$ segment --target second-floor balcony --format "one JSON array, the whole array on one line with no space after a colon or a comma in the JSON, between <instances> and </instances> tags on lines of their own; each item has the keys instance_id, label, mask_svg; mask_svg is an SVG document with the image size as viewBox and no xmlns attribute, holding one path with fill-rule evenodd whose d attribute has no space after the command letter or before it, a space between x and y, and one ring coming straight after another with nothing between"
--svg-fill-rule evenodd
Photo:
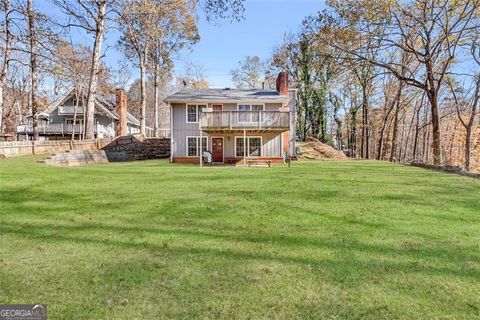
<instances>
[{"instance_id":1,"label":"second-floor balcony","mask_svg":"<svg viewBox=\"0 0 480 320\"><path fill-rule=\"evenodd\" d=\"M80 115L81 114L83 114L84 110L83 106L77 106L79 107L71 106L59 106L58 109L58 113L63 115L67 114L68 115L72 114L71 115L75 114L75 110L76 108L76 113Z\"/></svg>"},{"instance_id":2,"label":"second-floor balcony","mask_svg":"<svg viewBox=\"0 0 480 320\"><path fill-rule=\"evenodd\" d=\"M37 127L37 132L41 135L71 135L72 133L78 135L83 133L83 125L77 124L59 124L43 123L39 123ZM103 135L105 137L111 137L115 135L115 131L113 126L107 126L96 124L94 128L95 134L99 135ZM33 134L33 128L32 124L26 124L22 125L17 125L17 134Z\"/></svg>"},{"instance_id":3,"label":"second-floor balcony","mask_svg":"<svg viewBox=\"0 0 480 320\"><path fill-rule=\"evenodd\" d=\"M289 129L290 118L289 117L289 112L281 111L213 111L211 112L200 112L200 126L204 131L215 130L251 130L274 131L285 131Z\"/></svg>"}]
</instances>

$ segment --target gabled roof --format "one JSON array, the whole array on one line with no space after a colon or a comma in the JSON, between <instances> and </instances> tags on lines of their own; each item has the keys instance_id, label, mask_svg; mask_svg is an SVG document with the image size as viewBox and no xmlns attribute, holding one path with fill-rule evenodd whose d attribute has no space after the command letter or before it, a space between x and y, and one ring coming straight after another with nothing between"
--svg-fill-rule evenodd
<instances>
[{"instance_id":1,"label":"gabled roof","mask_svg":"<svg viewBox=\"0 0 480 320\"><path fill-rule=\"evenodd\" d=\"M119 115L115 111L115 95L104 95L96 94L96 102L95 104L97 112L106 116L114 120L119 120ZM73 87L58 99L52 103L45 109L39 113L45 114L50 116L52 112L56 110L60 106L73 97L74 93ZM128 123L136 126L140 126L140 121L134 117L131 113L127 112L127 119Z\"/></svg>"},{"instance_id":2,"label":"gabled roof","mask_svg":"<svg viewBox=\"0 0 480 320\"><path fill-rule=\"evenodd\" d=\"M289 98L280 94L274 90L246 89L233 89L225 88L223 89L184 89L166 97L163 101L168 102L191 102L195 101L200 102L200 101L209 102L238 102L242 101L255 102L255 101L262 102L274 102L278 103L287 102Z\"/></svg>"}]
</instances>

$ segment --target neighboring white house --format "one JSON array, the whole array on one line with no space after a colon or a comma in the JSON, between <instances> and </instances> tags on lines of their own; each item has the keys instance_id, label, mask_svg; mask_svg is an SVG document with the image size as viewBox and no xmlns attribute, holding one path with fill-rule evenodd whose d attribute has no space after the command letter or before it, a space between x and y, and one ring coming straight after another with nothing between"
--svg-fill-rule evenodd
<instances>
[{"instance_id":1,"label":"neighboring white house","mask_svg":"<svg viewBox=\"0 0 480 320\"><path fill-rule=\"evenodd\" d=\"M38 133L41 138L47 140L56 140L71 139L72 132L76 140L80 138L83 132L84 126L84 107L81 102L87 103L86 96L77 104L74 92L72 88L60 98L52 103L44 110L37 114L38 124ZM117 90L117 94L107 95L97 95L95 103L95 137L99 138L112 137L129 134L135 134L140 132L140 121L128 112L125 93L123 90ZM33 134L32 117L29 116L26 123L17 126L17 136L30 138ZM123 114L126 119L121 119Z\"/></svg>"}]
</instances>

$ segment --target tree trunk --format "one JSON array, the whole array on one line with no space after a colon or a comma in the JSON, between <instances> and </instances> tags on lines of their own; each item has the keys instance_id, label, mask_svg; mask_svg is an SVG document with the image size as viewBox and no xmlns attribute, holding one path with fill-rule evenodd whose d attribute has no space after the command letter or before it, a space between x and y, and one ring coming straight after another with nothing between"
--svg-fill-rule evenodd
<instances>
[{"instance_id":1,"label":"tree trunk","mask_svg":"<svg viewBox=\"0 0 480 320\"><path fill-rule=\"evenodd\" d=\"M401 162L402 157L403 153L402 153L404 141L405 139L405 128L406 116L407 116L405 111L404 111L401 118L402 118L402 127L400 141L401 142L397 143L398 147L399 145L398 152L395 152L399 155L395 158L396 162Z\"/></svg>"},{"instance_id":2,"label":"tree trunk","mask_svg":"<svg viewBox=\"0 0 480 320\"><path fill-rule=\"evenodd\" d=\"M5 12L5 38L3 62L2 69L0 73L0 135L3 134L4 127L3 126L3 121L4 99L4 88L6 88L7 78L8 74L8 70L10 59L10 42L11 38L10 25L10 0L4 0Z\"/></svg>"},{"instance_id":3,"label":"tree trunk","mask_svg":"<svg viewBox=\"0 0 480 320\"><path fill-rule=\"evenodd\" d=\"M32 119L32 130L33 140L38 140L38 130L37 111L36 88L36 71L37 67L36 58L36 52L35 47L36 41L35 22L35 18L33 10L33 0L28 0L27 6L28 22L29 27L30 53L30 93L29 97Z\"/></svg>"},{"instance_id":4,"label":"tree trunk","mask_svg":"<svg viewBox=\"0 0 480 320\"><path fill-rule=\"evenodd\" d=\"M350 135L350 144L349 149L353 150L352 151L352 157L356 157L357 155L357 129L356 110L355 112L351 112Z\"/></svg>"},{"instance_id":5,"label":"tree trunk","mask_svg":"<svg viewBox=\"0 0 480 320\"><path fill-rule=\"evenodd\" d=\"M331 100L334 106L333 113L333 117L335 122L337 126L335 131L336 145L338 150L342 150L343 149L342 142L343 138L342 133L342 125L343 123L341 118L339 117L338 113L339 107L340 109L339 103L336 99L334 102L332 98Z\"/></svg>"},{"instance_id":6,"label":"tree trunk","mask_svg":"<svg viewBox=\"0 0 480 320\"><path fill-rule=\"evenodd\" d=\"M154 104L155 102L154 111L154 118L155 116L154 123L154 135L155 137L159 137L159 80L158 82L159 74L159 69L158 64L155 64L154 77Z\"/></svg>"},{"instance_id":7,"label":"tree trunk","mask_svg":"<svg viewBox=\"0 0 480 320\"><path fill-rule=\"evenodd\" d=\"M465 169L466 171L470 171L471 161L470 156L471 158L471 149L472 131L472 127L470 126L469 125L466 129L465 148Z\"/></svg>"},{"instance_id":8,"label":"tree trunk","mask_svg":"<svg viewBox=\"0 0 480 320\"><path fill-rule=\"evenodd\" d=\"M415 130L414 143L412 155L413 162L416 162L417 158L418 140L419 133L420 129L419 125L420 117L420 112L421 108L423 105L423 97L422 100L421 104L416 112L416 121Z\"/></svg>"},{"instance_id":9,"label":"tree trunk","mask_svg":"<svg viewBox=\"0 0 480 320\"><path fill-rule=\"evenodd\" d=\"M396 162L397 158L396 157L397 142L398 130L398 118L400 106L401 96L403 89L403 81L400 81L399 86L396 97L395 106L394 123L392 141L390 156L389 162Z\"/></svg>"},{"instance_id":10,"label":"tree trunk","mask_svg":"<svg viewBox=\"0 0 480 320\"><path fill-rule=\"evenodd\" d=\"M452 133L450 138L448 158L447 160L446 152L443 153L445 153L443 158L444 162L448 163L448 164L452 165L453 163L452 158L453 160L452 154L453 156L453 151L455 139L456 130L457 130L458 123L454 121L453 131L452 129L451 131ZM446 132L450 132L450 131L447 125Z\"/></svg>"},{"instance_id":11,"label":"tree trunk","mask_svg":"<svg viewBox=\"0 0 480 320\"><path fill-rule=\"evenodd\" d=\"M428 163L429 158L430 140L430 134L431 130L427 129L429 128L427 127L426 137L424 143L424 163Z\"/></svg>"},{"instance_id":12,"label":"tree trunk","mask_svg":"<svg viewBox=\"0 0 480 320\"><path fill-rule=\"evenodd\" d=\"M368 128L369 120L369 106L368 99L367 86L366 85L362 85L362 133L361 148L361 152L362 158L369 159L369 126Z\"/></svg>"},{"instance_id":13,"label":"tree trunk","mask_svg":"<svg viewBox=\"0 0 480 320\"><path fill-rule=\"evenodd\" d=\"M88 94L86 110L85 112L86 118L84 118L85 126L84 135L86 139L94 139L95 135L95 122L94 118L95 108L95 104L98 81L98 76L100 67L101 49L103 41L105 29L104 26L107 2L105 1L98 6L99 11L96 22L95 40L93 50L92 60L88 90Z\"/></svg>"},{"instance_id":14,"label":"tree trunk","mask_svg":"<svg viewBox=\"0 0 480 320\"><path fill-rule=\"evenodd\" d=\"M471 150L473 129L475 122L475 118L477 113L477 109L480 98L480 76L478 73L475 80L476 84L472 105L469 122L465 126L466 131L465 148L465 170L470 172L471 162Z\"/></svg>"},{"instance_id":15,"label":"tree trunk","mask_svg":"<svg viewBox=\"0 0 480 320\"><path fill-rule=\"evenodd\" d=\"M395 111L394 115L393 126L392 141L389 160L391 162L395 162L396 160L396 147L397 143L398 127L398 120L399 108L398 103L395 107Z\"/></svg>"},{"instance_id":16,"label":"tree trunk","mask_svg":"<svg viewBox=\"0 0 480 320\"><path fill-rule=\"evenodd\" d=\"M71 140L73 141L75 136L75 128L77 117L77 112L79 104L79 90L75 89L75 95L76 99L74 109L73 121L72 130ZM81 91L80 92L81 94ZM80 128L80 125L79 126Z\"/></svg>"},{"instance_id":17,"label":"tree trunk","mask_svg":"<svg viewBox=\"0 0 480 320\"><path fill-rule=\"evenodd\" d=\"M432 134L432 143L433 165L439 165L442 163L441 152L441 144L440 125L440 121L438 109L438 95L435 89L431 89L427 91L427 96L429 100L431 108Z\"/></svg>"},{"instance_id":18,"label":"tree trunk","mask_svg":"<svg viewBox=\"0 0 480 320\"><path fill-rule=\"evenodd\" d=\"M81 140L85 140L85 123L86 115L85 100L83 92L81 98L82 99L82 103L83 117L82 131L81 136Z\"/></svg>"},{"instance_id":19,"label":"tree trunk","mask_svg":"<svg viewBox=\"0 0 480 320\"><path fill-rule=\"evenodd\" d=\"M408 155L409 148L410 144L410 140L413 126L415 121L416 113L416 107L413 111L412 116L407 133L407 138L406 136L405 143L403 149L403 157L399 160L403 163L405 163L407 159ZM406 118L406 113L405 116Z\"/></svg>"},{"instance_id":20,"label":"tree trunk","mask_svg":"<svg viewBox=\"0 0 480 320\"><path fill-rule=\"evenodd\" d=\"M146 70L145 55L140 58L140 71L141 93L141 106L140 127L140 132L142 135L146 135L145 121L146 115L146 82L145 78Z\"/></svg>"},{"instance_id":21,"label":"tree trunk","mask_svg":"<svg viewBox=\"0 0 480 320\"><path fill-rule=\"evenodd\" d=\"M384 138L385 134L385 130L387 125L387 121L392 109L393 108L389 108L386 113L383 120L382 126L379 133L379 139L377 149L377 160L381 160L383 151Z\"/></svg>"}]
</instances>

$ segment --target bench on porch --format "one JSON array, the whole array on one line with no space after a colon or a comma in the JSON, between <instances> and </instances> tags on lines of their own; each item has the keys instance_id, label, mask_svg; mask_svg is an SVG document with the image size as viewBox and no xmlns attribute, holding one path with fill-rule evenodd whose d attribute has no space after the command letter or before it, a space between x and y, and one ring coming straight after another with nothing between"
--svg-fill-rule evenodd
<instances>
[{"instance_id":1,"label":"bench on porch","mask_svg":"<svg viewBox=\"0 0 480 320\"><path fill-rule=\"evenodd\" d=\"M269 167L271 167L272 160L254 159L247 159L248 166L250 167L252 165L266 164Z\"/></svg>"}]
</instances>

